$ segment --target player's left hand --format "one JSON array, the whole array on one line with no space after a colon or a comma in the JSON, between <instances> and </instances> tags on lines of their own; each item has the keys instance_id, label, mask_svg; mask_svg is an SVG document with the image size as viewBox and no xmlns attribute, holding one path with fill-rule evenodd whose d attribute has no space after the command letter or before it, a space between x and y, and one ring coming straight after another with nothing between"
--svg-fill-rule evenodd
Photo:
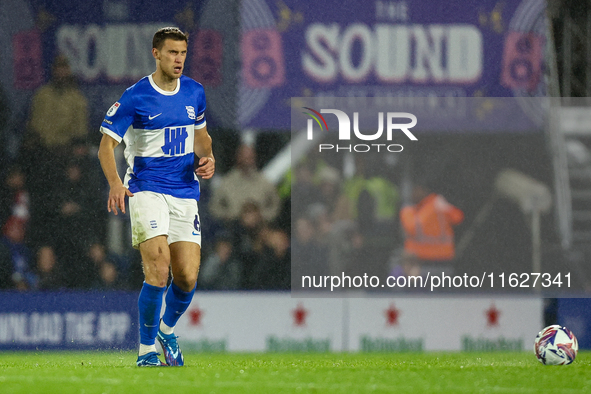
<instances>
[{"instance_id":1,"label":"player's left hand","mask_svg":"<svg viewBox=\"0 0 591 394\"><path fill-rule=\"evenodd\" d=\"M215 160L210 157L203 157L199 159L198 167L195 171L196 174L204 179L210 179L214 175L215 169Z\"/></svg>"}]
</instances>

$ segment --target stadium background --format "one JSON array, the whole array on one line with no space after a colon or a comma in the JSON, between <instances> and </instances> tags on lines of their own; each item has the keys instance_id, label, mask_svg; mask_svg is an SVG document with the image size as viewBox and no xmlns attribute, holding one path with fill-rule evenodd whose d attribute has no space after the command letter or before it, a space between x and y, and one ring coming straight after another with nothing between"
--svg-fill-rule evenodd
<instances>
[{"instance_id":1,"label":"stadium background","mask_svg":"<svg viewBox=\"0 0 591 394\"><path fill-rule=\"evenodd\" d=\"M505 292L488 293L472 301L466 295L446 298L292 299L289 295L289 241L291 237L290 163L304 160L317 165L313 153L290 151L290 97L373 95L377 96L526 97L589 96L586 5L575 9L575 2L549 2L525 0L453 3L420 1L328 2L254 0L150 3L138 0L90 2L29 1L4 0L0 5L0 105L3 236L3 291L0 300L0 347L4 349L75 348L133 348L137 340L135 298L142 280L139 255L129 247L128 217L107 215L103 205L108 191L95 155L100 135L98 128L104 114L125 88L154 69L148 46L155 28L174 24L192 33L185 73L203 83L208 99L207 126L213 138L218 172L213 182L203 182L200 208L204 229L203 270L224 252L215 248L221 243L232 249L230 271L213 273L210 281L200 285L194 303L179 328L186 346L205 351L260 350L361 350L365 351L530 349L530 342L543 324L557 322L568 325L578 336L583 347L589 347L591 321L587 299L508 298ZM421 136L421 147L370 166L397 187L396 210L408 200L409 186L429 173L429 183L467 214L465 224L458 229L458 237L471 236L456 265L459 273L493 266L495 271L530 272L533 253L529 220L514 200L494 197L496 177L503 168L512 168L544 184L553 197L553 207L541 217L541 265L546 272L573 272L573 295L584 297L589 286L588 222L591 196L583 190L590 177L585 101L566 100L552 106L552 115L537 129L515 132L501 128L484 131L434 130ZM465 80L447 68L435 76L432 62L423 75L385 76L376 71L380 66L365 50L371 44L380 52L380 40L363 34L388 24L411 26L414 34L428 40L411 56L429 58L436 26L470 25L483 40L470 43L462 67L474 74ZM33 93L49 80L56 55L65 54L88 105L87 135L73 140L64 156L40 149L29 126ZM257 166L273 184L282 203L269 221L257 216L254 226L217 217L208 209L224 176L236 167L235 155L242 143L254 147ZM337 67L333 71L306 66L303 58L313 50L310 35L336 25L339 37L350 44L329 51ZM396 217L392 217L381 237L373 237L371 246L385 269L403 244ZM14 188L9 180L14 173L23 175L26 213L14 216ZM57 257L50 286L44 288L38 262L50 248ZM458 325L465 328L443 346L437 333ZM81 205L83 214L65 218L61 208L71 200ZM24 241L11 244L5 238L15 226L25 231ZM352 171L346 162L333 164L344 184ZM75 166L83 175L66 186L63 181Z\"/></svg>"}]
</instances>

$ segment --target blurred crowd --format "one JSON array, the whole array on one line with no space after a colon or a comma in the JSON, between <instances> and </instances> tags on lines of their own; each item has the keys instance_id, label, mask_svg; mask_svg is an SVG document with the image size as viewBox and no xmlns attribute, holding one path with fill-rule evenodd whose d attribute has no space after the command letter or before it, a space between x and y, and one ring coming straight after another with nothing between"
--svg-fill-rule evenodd
<instances>
[{"instance_id":1,"label":"blurred crowd","mask_svg":"<svg viewBox=\"0 0 591 394\"><path fill-rule=\"evenodd\" d=\"M105 206L108 188L93 150L83 140L73 139L64 150L64 160L47 158L31 161L17 160L6 168L0 188L0 289L37 290L82 289L109 289L130 290L139 288L142 279L139 253L129 246L124 253L116 254L109 250L107 237L109 216ZM281 220L280 211L286 208L279 196L277 188L266 180L256 168L253 148L243 144L236 151L236 163L226 174L220 175L219 183L200 204L200 211L207 233L203 247L199 288L205 290L289 289L290 261L289 220ZM22 149L46 149L40 146Z\"/></svg>"}]
</instances>

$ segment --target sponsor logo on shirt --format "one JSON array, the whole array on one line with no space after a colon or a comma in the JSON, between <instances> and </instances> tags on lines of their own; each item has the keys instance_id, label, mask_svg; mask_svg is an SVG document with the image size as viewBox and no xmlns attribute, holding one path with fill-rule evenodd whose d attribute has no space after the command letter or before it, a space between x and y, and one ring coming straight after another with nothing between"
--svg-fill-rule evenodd
<instances>
[{"instance_id":1,"label":"sponsor logo on shirt","mask_svg":"<svg viewBox=\"0 0 591 394\"><path fill-rule=\"evenodd\" d=\"M161 148L164 154L169 155L178 155L185 154L185 142L188 136L188 131L187 133L186 127L180 127L176 128L164 128L164 140L165 144Z\"/></svg>"},{"instance_id":2,"label":"sponsor logo on shirt","mask_svg":"<svg viewBox=\"0 0 591 394\"><path fill-rule=\"evenodd\" d=\"M120 106L120 104L119 102L115 102L110 108L107 113L106 115L109 117L112 117L117 111Z\"/></svg>"}]
</instances>

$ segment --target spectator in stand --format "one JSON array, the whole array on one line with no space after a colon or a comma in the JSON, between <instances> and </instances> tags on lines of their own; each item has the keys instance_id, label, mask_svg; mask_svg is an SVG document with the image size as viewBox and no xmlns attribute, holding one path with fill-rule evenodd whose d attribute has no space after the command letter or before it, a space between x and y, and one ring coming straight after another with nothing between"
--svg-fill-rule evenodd
<instances>
[{"instance_id":1,"label":"spectator in stand","mask_svg":"<svg viewBox=\"0 0 591 394\"><path fill-rule=\"evenodd\" d=\"M315 235L316 241L324 245L328 244L330 242L335 225L344 221L334 221L328 208L323 203L317 203L309 206L306 212L306 216L311 220L315 230Z\"/></svg>"},{"instance_id":2,"label":"spectator in stand","mask_svg":"<svg viewBox=\"0 0 591 394\"><path fill-rule=\"evenodd\" d=\"M242 264L242 268L241 277L243 281L242 288L249 288L249 284L248 279L253 268L256 264L261 255L263 248L267 225L266 221L263 219L261 211L257 203L250 201L246 201L241 210L239 219L234 221L229 225L233 242L233 249L236 256Z\"/></svg>"},{"instance_id":3,"label":"spectator in stand","mask_svg":"<svg viewBox=\"0 0 591 394\"><path fill-rule=\"evenodd\" d=\"M253 268L249 271L248 288L256 290L289 290L291 282L291 255L289 246L289 238L285 231L278 228L272 228L265 231L265 236L263 249Z\"/></svg>"},{"instance_id":4,"label":"spectator in stand","mask_svg":"<svg viewBox=\"0 0 591 394\"><path fill-rule=\"evenodd\" d=\"M232 238L228 235L224 234L220 234L216 240L214 249L214 253L207 258L200 270L199 283L199 288L205 290L237 290L241 288L242 284L242 263L237 259L233 249Z\"/></svg>"},{"instance_id":5,"label":"spectator in stand","mask_svg":"<svg viewBox=\"0 0 591 394\"><path fill-rule=\"evenodd\" d=\"M292 284L292 290L311 290L309 289L302 289L302 284L301 279L303 275L310 276L316 276L329 275L328 256L328 248L316 239L317 231L312 220L304 216L296 220L293 239L291 255L293 259L292 264L292 272L295 274L291 276Z\"/></svg>"},{"instance_id":6,"label":"spectator in stand","mask_svg":"<svg viewBox=\"0 0 591 394\"><path fill-rule=\"evenodd\" d=\"M343 186L341 176L338 170L329 166L324 166L318 171L317 178L319 183L320 195L319 201L322 203L327 210L327 215L331 221L346 220L351 219L350 210L350 203L346 196L342 190Z\"/></svg>"},{"instance_id":7,"label":"spectator in stand","mask_svg":"<svg viewBox=\"0 0 591 394\"><path fill-rule=\"evenodd\" d=\"M38 249L36 257L37 260L36 265L36 272L38 280L36 288L43 291L50 290L59 290L64 287L61 275L59 271L59 265L57 261L55 252L53 247L45 244Z\"/></svg>"},{"instance_id":8,"label":"spectator in stand","mask_svg":"<svg viewBox=\"0 0 591 394\"><path fill-rule=\"evenodd\" d=\"M242 207L239 218L230 224L231 233L232 235L234 248L241 260L245 259L249 255L253 253L257 253L262 250L263 242L263 237L267 224L263 217L260 209L257 203L250 201L246 201Z\"/></svg>"},{"instance_id":9,"label":"spectator in stand","mask_svg":"<svg viewBox=\"0 0 591 394\"><path fill-rule=\"evenodd\" d=\"M453 270L453 263L455 255L454 227L460 224L465 219L462 211L448 202L443 196L432 192L430 188L424 183L416 183L411 194L414 205L404 207L400 213L400 219L406 238L404 244L405 261L410 261L409 256L416 256L415 262L420 268L422 274L447 272L451 274ZM412 267L406 267L406 271L417 269Z\"/></svg>"},{"instance_id":10,"label":"spectator in stand","mask_svg":"<svg viewBox=\"0 0 591 394\"><path fill-rule=\"evenodd\" d=\"M29 201L29 194L26 187L24 172L16 166L9 169L0 192L0 223L2 231L2 236L0 244L0 270L3 277L0 281L0 288L16 288L20 290L26 290L34 286L34 277L29 269L30 253L25 241L30 214Z\"/></svg>"},{"instance_id":11,"label":"spectator in stand","mask_svg":"<svg viewBox=\"0 0 591 394\"><path fill-rule=\"evenodd\" d=\"M399 203L398 189L392 182L377 173L376 165L371 158L360 155L355 155L355 164L356 172L354 176L346 181L344 187L345 194L348 199L349 218L353 219L358 223L360 232L368 239L378 237L393 230Z\"/></svg>"},{"instance_id":12,"label":"spectator in stand","mask_svg":"<svg viewBox=\"0 0 591 394\"><path fill-rule=\"evenodd\" d=\"M306 214L306 211L309 206L313 204L321 201L320 189L314 182L314 173L311 165L308 161L304 161L296 167L293 182L292 180L291 198L294 203L291 208L293 217L298 218Z\"/></svg>"},{"instance_id":13,"label":"spectator in stand","mask_svg":"<svg viewBox=\"0 0 591 394\"><path fill-rule=\"evenodd\" d=\"M119 272L115 264L108 261L104 261L99 265L98 270L98 276L93 283L92 288L96 290L123 290L125 287L123 282L120 278Z\"/></svg>"},{"instance_id":14,"label":"spectator in stand","mask_svg":"<svg viewBox=\"0 0 591 394\"><path fill-rule=\"evenodd\" d=\"M26 227L28 223L30 215L30 208L29 203L30 197L26 185L25 175L21 168L16 166L9 168L4 181L0 190L0 225L4 224L12 217L19 219L22 225Z\"/></svg>"},{"instance_id":15,"label":"spectator in stand","mask_svg":"<svg viewBox=\"0 0 591 394\"><path fill-rule=\"evenodd\" d=\"M85 138L76 138L72 140L70 147L70 159L66 162L78 164L81 172L81 177L88 188L87 192L89 203L88 209L93 210L93 217L99 217L102 223L96 227L96 231L100 234L106 233L106 226L107 216L104 209L104 197L106 194L107 185L105 182L96 152L92 151L91 147L87 142Z\"/></svg>"},{"instance_id":16,"label":"spectator in stand","mask_svg":"<svg viewBox=\"0 0 591 394\"><path fill-rule=\"evenodd\" d=\"M83 169L77 160L71 160L66 167L65 173L59 189L54 195L55 217L55 227L60 229L59 237L55 237L54 242L59 261L63 262L69 271L65 277L67 286L73 288L90 288L97 278L97 267L87 257L87 251L94 240L99 238L97 223L100 216L93 208L98 207L94 200L96 193L92 193L92 187L89 183L90 179L83 176Z\"/></svg>"},{"instance_id":17,"label":"spectator in stand","mask_svg":"<svg viewBox=\"0 0 591 394\"><path fill-rule=\"evenodd\" d=\"M30 268L31 258L30 252L24 241L25 239L25 227L22 222L15 216L11 216L2 228L2 236L0 239L0 287L8 289L16 289L20 291L29 290L35 288L36 282L36 278Z\"/></svg>"},{"instance_id":18,"label":"spectator in stand","mask_svg":"<svg viewBox=\"0 0 591 394\"><path fill-rule=\"evenodd\" d=\"M46 153L46 157L59 160L67 157L69 146L73 139L87 136L89 120L88 115L88 104L85 97L78 87L77 82L71 71L68 59L63 55L57 55L54 59L50 81L36 91L32 99L29 123L29 130L31 134L28 140L41 149L40 154Z\"/></svg>"},{"instance_id":19,"label":"spectator in stand","mask_svg":"<svg viewBox=\"0 0 591 394\"><path fill-rule=\"evenodd\" d=\"M375 264L372 264L372 261L368 261L367 256L372 256L372 249L367 247L364 237L357 226L353 226L345 230L344 237L346 241L343 246L343 264L345 267L344 272L352 276L363 276L365 273L375 275L379 273L375 271Z\"/></svg>"},{"instance_id":20,"label":"spectator in stand","mask_svg":"<svg viewBox=\"0 0 591 394\"><path fill-rule=\"evenodd\" d=\"M275 186L268 181L261 172L256 169L256 158L254 149L247 145L243 145L238 148L235 168L230 171L223 179L220 185L214 192L210 206L210 210L213 216L217 219L226 222L239 219L242 207L245 203L250 201L257 204L265 221L270 222L275 219L278 213L280 205L280 200Z\"/></svg>"},{"instance_id":21,"label":"spectator in stand","mask_svg":"<svg viewBox=\"0 0 591 394\"><path fill-rule=\"evenodd\" d=\"M93 282L91 287L95 289L101 289L106 290L110 289L115 290L121 290L126 288L124 274L126 262L114 254L107 252L106 247L102 244L97 242L92 244L88 250L88 257L91 263L88 266L92 265L92 269L95 273Z\"/></svg>"}]
</instances>

